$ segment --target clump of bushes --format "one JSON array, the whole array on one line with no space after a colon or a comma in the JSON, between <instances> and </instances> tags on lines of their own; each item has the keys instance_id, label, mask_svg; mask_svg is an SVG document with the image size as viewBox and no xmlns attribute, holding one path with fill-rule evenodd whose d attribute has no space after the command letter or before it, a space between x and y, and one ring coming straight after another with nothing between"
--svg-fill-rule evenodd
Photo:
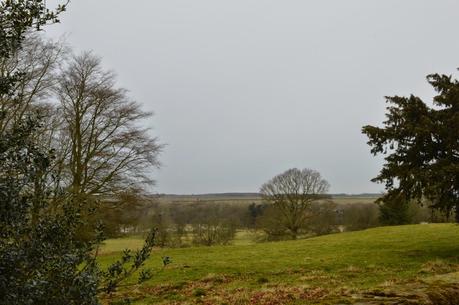
<instances>
[{"instance_id":1,"label":"clump of bushes","mask_svg":"<svg viewBox=\"0 0 459 305\"><path fill-rule=\"evenodd\" d=\"M209 223L194 224L192 227L193 239L192 241L194 245L202 245L206 246L219 245L226 245L230 243L234 239L236 231L235 227L230 224L221 222L207 222Z\"/></svg>"}]
</instances>

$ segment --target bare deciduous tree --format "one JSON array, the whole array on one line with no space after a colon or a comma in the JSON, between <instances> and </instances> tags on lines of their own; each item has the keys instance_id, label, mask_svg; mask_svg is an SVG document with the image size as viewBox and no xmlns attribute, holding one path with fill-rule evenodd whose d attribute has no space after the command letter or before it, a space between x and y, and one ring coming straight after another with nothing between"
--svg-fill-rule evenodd
<instances>
[{"instance_id":1,"label":"bare deciduous tree","mask_svg":"<svg viewBox=\"0 0 459 305\"><path fill-rule=\"evenodd\" d=\"M11 57L0 59L0 77L6 77L14 75L16 81L13 89L15 93L14 96L4 94L0 96L0 133L3 133L6 129L20 121L33 110L50 99L57 79L58 68L63 62L68 51L67 47L62 42L56 41L44 40L41 35L34 33L27 36L22 45Z\"/></svg>"},{"instance_id":2,"label":"bare deciduous tree","mask_svg":"<svg viewBox=\"0 0 459 305\"><path fill-rule=\"evenodd\" d=\"M262 186L260 192L264 201L271 204L277 212L278 221L276 222L287 230L294 240L297 238L300 229L304 227L308 219L311 205L312 202L324 199L329 188L329 184L326 180L322 178L319 172L309 169L300 170L295 168L287 170L283 173L276 176Z\"/></svg>"},{"instance_id":3,"label":"bare deciduous tree","mask_svg":"<svg viewBox=\"0 0 459 305\"><path fill-rule=\"evenodd\" d=\"M149 130L140 126L142 121L151 117L151 113L145 112L141 109L139 104L131 100L127 95L126 90L117 88L115 84L115 74L106 71L102 68L100 59L90 53L84 53L78 56L74 56L61 75L56 91L58 97L60 112L63 118L60 136L62 142L58 143L64 170L68 169L65 176L67 181L63 181L70 189L74 195L93 195L112 194L123 188L132 188L152 183L149 173L152 167L158 166L158 156L162 148L157 139L150 136Z\"/></svg>"}]
</instances>

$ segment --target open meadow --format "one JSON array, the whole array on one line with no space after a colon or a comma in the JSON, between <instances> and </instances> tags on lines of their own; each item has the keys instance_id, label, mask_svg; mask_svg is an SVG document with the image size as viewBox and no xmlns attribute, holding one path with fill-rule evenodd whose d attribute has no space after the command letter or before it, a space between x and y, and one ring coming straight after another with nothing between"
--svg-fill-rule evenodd
<instances>
[{"instance_id":1,"label":"open meadow","mask_svg":"<svg viewBox=\"0 0 459 305\"><path fill-rule=\"evenodd\" d=\"M132 298L135 304L251 304L257 305L280 304L358 304L400 304L391 302L402 296L413 302L405 304L457 304L453 303L442 303L441 299L448 299L450 293L458 293L455 285L459 276L458 243L459 227L453 224L426 224L376 228L357 232L341 233L301 240L263 243L249 243L243 233L236 238L235 245L173 249L155 249L145 266L153 270L154 277L146 283L122 288L110 297L105 297L104 302L108 303L126 297ZM115 261L123 247L140 247L141 238L124 238L107 241L98 260L103 267ZM172 264L163 267L162 257L170 257ZM135 284L134 277L129 284Z\"/></svg>"}]
</instances>

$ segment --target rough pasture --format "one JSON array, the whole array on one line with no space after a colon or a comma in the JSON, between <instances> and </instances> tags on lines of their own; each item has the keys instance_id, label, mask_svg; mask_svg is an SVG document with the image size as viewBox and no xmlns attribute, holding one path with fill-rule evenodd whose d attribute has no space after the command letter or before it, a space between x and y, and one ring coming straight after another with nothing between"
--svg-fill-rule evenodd
<instances>
[{"instance_id":1,"label":"rough pasture","mask_svg":"<svg viewBox=\"0 0 459 305\"><path fill-rule=\"evenodd\" d=\"M336 234L303 240L269 243L175 249L157 249L146 265L154 270L155 277L145 284L120 290L111 300L127 297L134 298L134 304L251 304L257 305L280 304L351 304L362 301L371 304L371 300L393 300L400 297L417 300L415 304L429 304L431 298L437 298L436 304L443 304L438 300L442 298L450 299L452 294L456 293L457 272L459 268L459 243L457 239L459 227L452 224L431 224L393 227L384 227L357 232ZM119 241L109 241L100 260L101 265L106 265L114 259L119 248ZM172 259L172 264L163 268L162 259L166 255ZM126 245L135 245L137 241L127 240ZM432 290L440 291L432 297ZM407 296L411 290L415 295Z\"/></svg>"}]
</instances>

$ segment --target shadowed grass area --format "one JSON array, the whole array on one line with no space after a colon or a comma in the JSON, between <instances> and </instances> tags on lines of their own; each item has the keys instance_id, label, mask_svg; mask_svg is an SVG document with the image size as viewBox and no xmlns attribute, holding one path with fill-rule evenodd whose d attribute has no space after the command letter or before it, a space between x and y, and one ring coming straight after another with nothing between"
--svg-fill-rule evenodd
<instances>
[{"instance_id":1,"label":"shadowed grass area","mask_svg":"<svg viewBox=\"0 0 459 305\"><path fill-rule=\"evenodd\" d=\"M144 299L141 304L167 303L169 292L164 295L164 287L178 287L173 294L183 301L193 299L193 289L208 289L211 282L212 291L226 292L241 289L249 296L258 291L269 288L292 287L325 289L336 294L339 289L349 291L394 285L401 282L415 280L432 274L456 271L455 267L459 257L459 226L452 224L430 224L379 228L356 232L336 234L303 240L245 245L185 248L181 249L162 249L154 251L146 266L154 269L154 278L137 288L139 292L136 296L140 300ZM126 246L137 244L139 240L122 239L108 242L103 252L111 253L110 248L119 249L119 245L126 241ZM100 257L100 264L107 265L117 256L110 254ZM164 269L162 265L162 256L170 256L173 263Z\"/></svg>"}]
</instances>

